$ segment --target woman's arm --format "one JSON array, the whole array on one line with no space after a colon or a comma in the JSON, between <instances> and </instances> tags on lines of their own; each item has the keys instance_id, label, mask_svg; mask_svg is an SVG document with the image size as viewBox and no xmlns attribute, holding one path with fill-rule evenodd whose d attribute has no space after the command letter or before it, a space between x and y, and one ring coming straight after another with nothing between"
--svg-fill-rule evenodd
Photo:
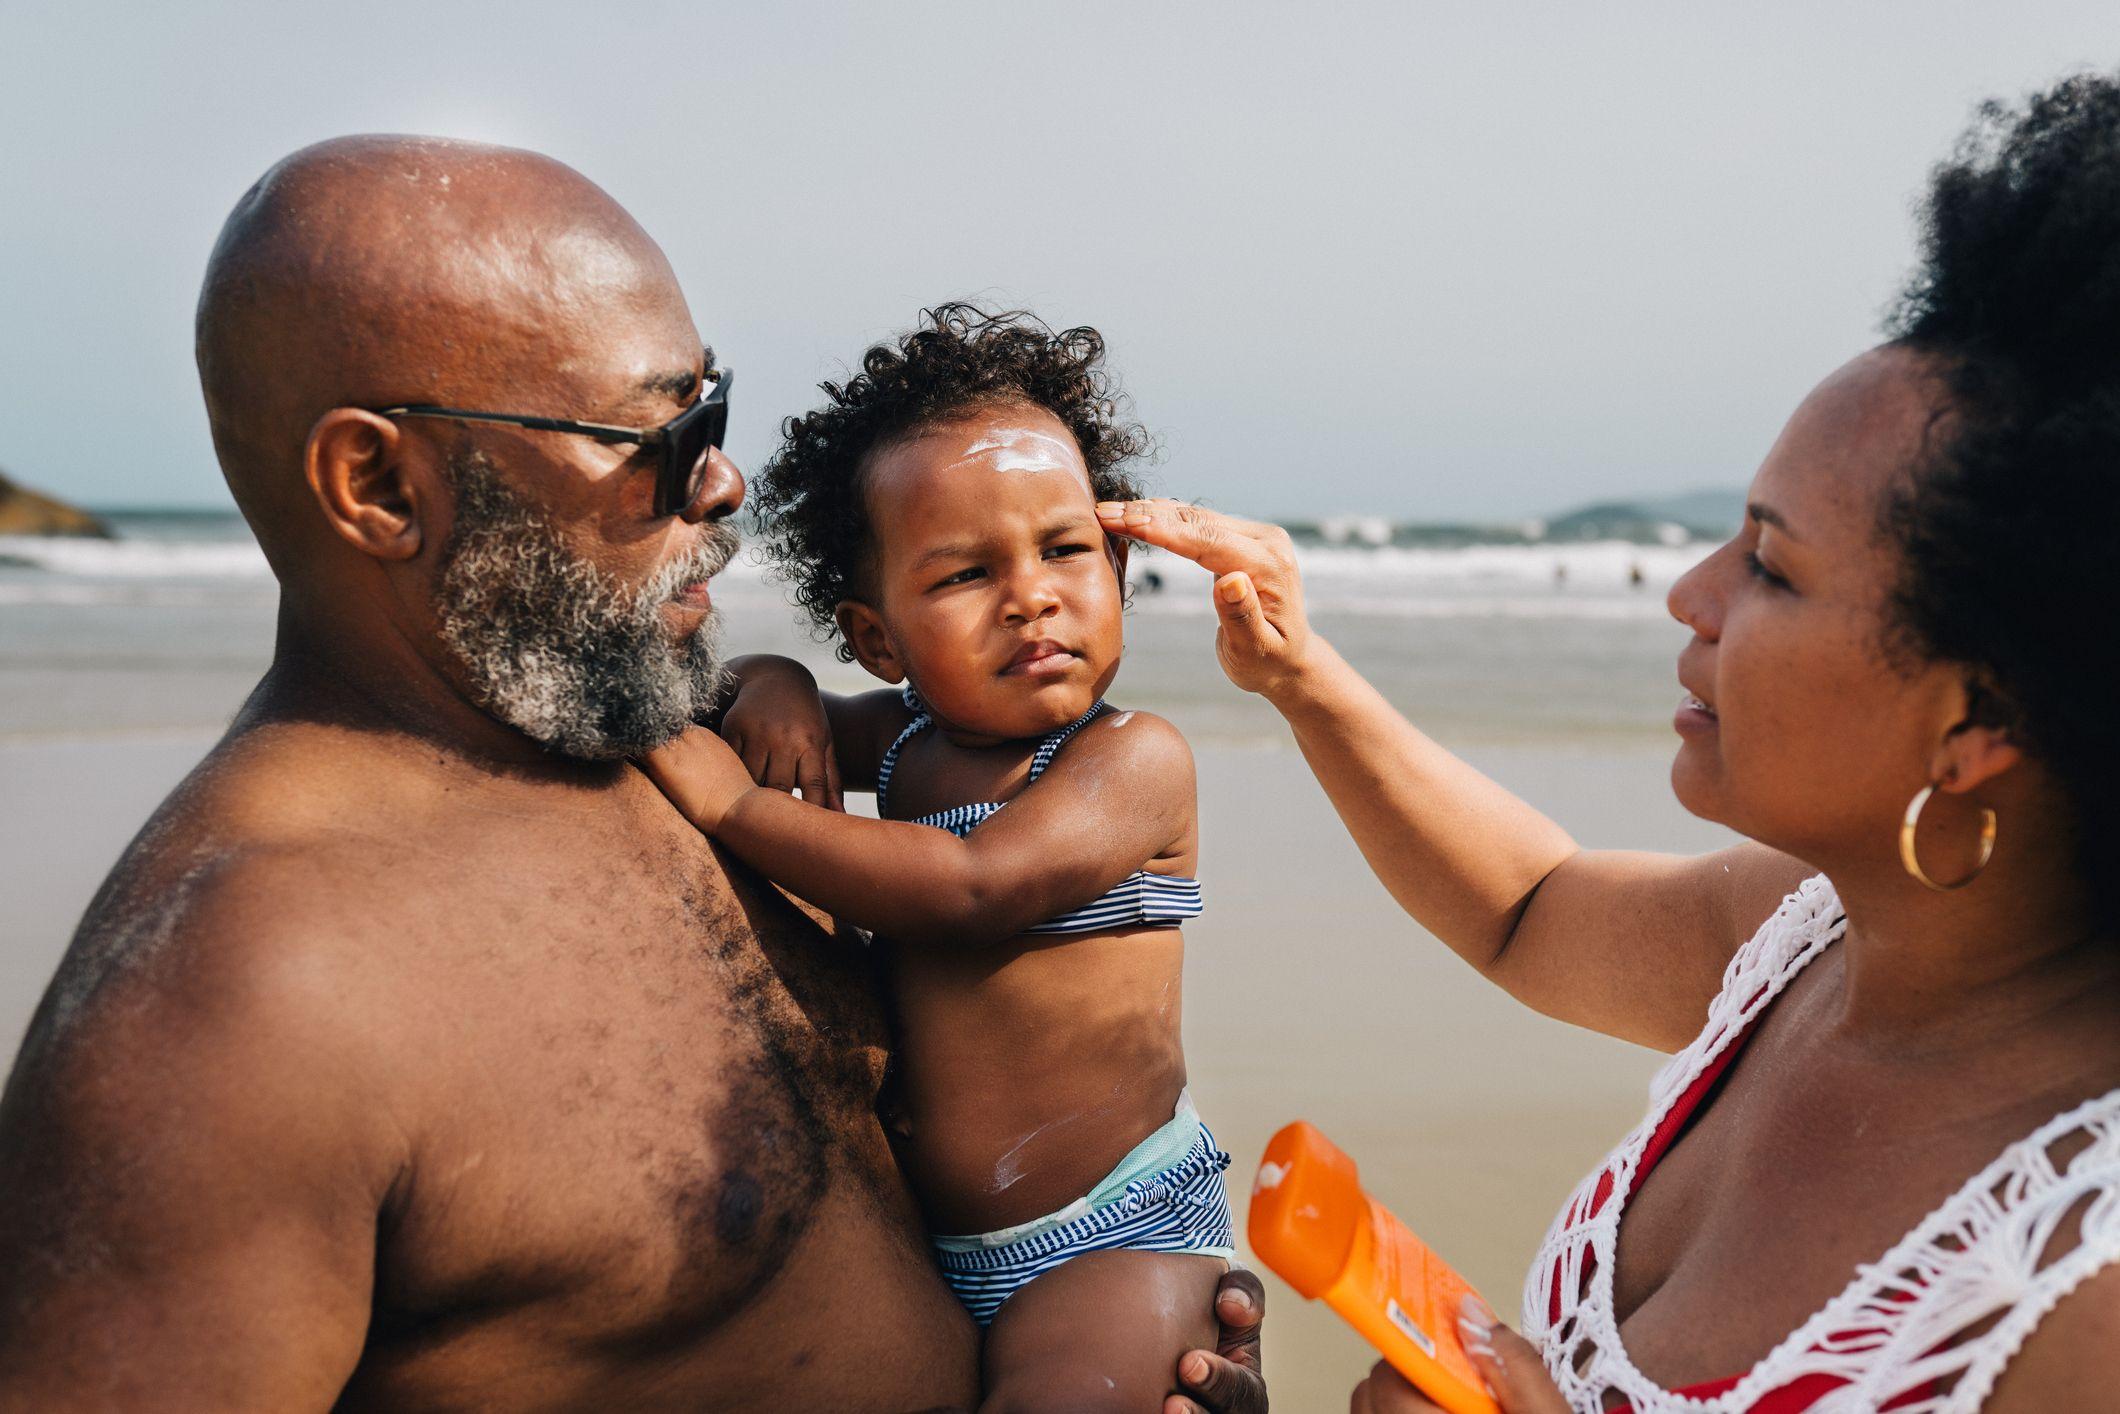
<instances>
[{"instance_id":1,"label":"woman's arm","mask_svg":"<svg viewBox=\"0 0 2120 1414\"><path fill-rule=\"evenodd\" d=\"M688 819L774 882L837 916L913 945L976 946L1013 936L1049 917L1092 900L1189 835L1193 827L1193 770L1189 751L1174 727L1138 711L1100 720L1083 729L1032 787L964 839L931 826L842 815L753 784L741 761L714 735L696 729L644 758L644 769Z\"/></svg>"},{"instance_id":2,"label":"woman's arm","mask_svg":"<svg viewBox=\"0 0 2120 1414\"><path fill-rule=\"evenodd\" d=\"M1433 742L1411 724L1307 626L1291 541L1283 531L1168 501L1100 505L1105 528L1172 550L1215 572L1219 660L1236 685L1265 695L1289 722L1301 750L1370 865L1403 908L1466 960L1519 999L1549 1015L1660 1049L1675 1050L1695 1036L1731 953L1808 870L1794 860L1754 844L1699 857L1585 851L1557 824Z\"/></svg>"}]
</instances>

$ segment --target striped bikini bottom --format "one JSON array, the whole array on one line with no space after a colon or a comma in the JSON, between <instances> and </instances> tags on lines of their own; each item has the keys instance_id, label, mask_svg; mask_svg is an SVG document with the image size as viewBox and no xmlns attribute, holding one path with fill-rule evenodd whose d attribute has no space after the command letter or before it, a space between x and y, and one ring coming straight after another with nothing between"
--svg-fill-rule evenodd
<instances>
[{"instance_id":1,"label":"striped bikini bottom","mask_svg":"<svg viewBox=\"0 0 2120 1414\"><path fill-rule=\"evenodd\" d=\"M1173 1120L1142 1141L1088 1195L1043 1218L988 1234L932 1237L944 1279L982 1328L990 1323L1003 1302L1034 1278L1088 1252L1129 1250L1206 1255L1228 1260L1234 1256L1232 1215L1222 1176L1231 1158L1217 1146L1186 1093L1181 1093Z\"/></svg>"}]
</instances>

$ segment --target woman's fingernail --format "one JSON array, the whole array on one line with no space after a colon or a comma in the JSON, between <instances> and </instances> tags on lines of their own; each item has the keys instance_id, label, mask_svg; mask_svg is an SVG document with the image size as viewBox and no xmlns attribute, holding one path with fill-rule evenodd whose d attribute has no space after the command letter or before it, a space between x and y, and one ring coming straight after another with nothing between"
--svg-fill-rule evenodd
<instances>
[{"instance_id":1,"label":"woman's fingernail","mask_svg":"<svg viewBox=\"0 0 2120 1414\"><path fill-rule=\"evenodd\" d=\"M1461 1317L1458 1322L1461 1343L1469 1354L1494 1358L1495 1352L1489 1341L1489 1330L1475 1325Z\"/></svg>"},{"instance_id":2,"label":"woman's fingernail","mask_svg":"<svg viewBox=\"0 0 2120 1414\"><path fill-rule=\"evenodd\" d=\"M1460 1299L1460 1328L1476 1331L1480 1343L1489 1345L1493 1328L1497 1323L1497 1319L1491 1308L1476 1294L1468 1292Z\"/></svg>"},{"instance_id":3,"label":"woman's fingernail","mask_svg":"<svg viewBox=\"0 0 2120 1414\"><path fill-rule=\"evenodd\" d=\"M1121 502L1101 501L1096 504L1095 511L1098 516L1107 518L1119 515L1123 512L1124 506Z\"/></svg>"},{"instance_id":4,"label":"woman's fingernail","mask_svg":"<svg viewBox=\"0 0 2120 1414\"><path fill-rule=\"evenodd\" d=\"M1206 1358L1196 1352L1186 1357L1183 1363L1181 1373L1189 1383L1198 1384L1204 1382L1209 1377L1210 1369Z\"/></svg>"},{"instance_id":5,"label":"woman's fingernail","mask_svg":"<svg viewBox=\"0 0 2120 1414\"><path fill-rule=\"evenodd\" d=\"M1226 602L1234 604L1243 601L1246 586L1242 579L1234 577L1223 582L1218 588L1219 596Z\"/></svg>"}]
</instances>

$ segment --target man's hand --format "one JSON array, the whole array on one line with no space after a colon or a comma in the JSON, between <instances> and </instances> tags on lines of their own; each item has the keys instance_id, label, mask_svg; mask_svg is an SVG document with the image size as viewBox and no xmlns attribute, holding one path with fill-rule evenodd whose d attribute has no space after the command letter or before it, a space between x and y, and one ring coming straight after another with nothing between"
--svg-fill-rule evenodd
<instances>
[{"instance_id":1,"label":"man's hand","mask_svg":"<svg viewBox=\"0 0 2120 1414\"><path fill-rule=\"evenodd\" d=\"M1096 512L1105 531L1163 548L1201 565L1216 576L1212 595L1220 623L1217 639L1218 657L1227 676L1240 688L1269 696L1301 674L1312 637L1303 609L1301 581L1289 535L1278 526L1244 521L1171 499L1100 503Z\"/></svg>"},{"instance_id":2,"label":"man's hand","mask_svg":"<svg viewBox=\"0 0 2120 1414\"><path fill-rule=\"evenodd\" d=\"M1189 1397L1175 1394L1166 1400L1162 1414L1268 1414L1268 1396L1260 1358L1260 1335L1264 1312L1264 1290L1258 1276L1247 1270L1233 1267L1221 1280L1215 1296L1215 1311L1220 1330L1217 1351L1189 1351L1178 1362L1179 1385L1192 1393Z\"/></svg>"},{"instance_id":3,"label":"man's hand","mask_svg":"<svg viewBox=\"0 0 2120 1414\"><path fill-rule=\"evenodd\" d=\"M712 836L736 801L755 788L753 778L741 759L722 738L703 727L694 727L643 756L638 764L675 807L701 831Z\"/></svg>"},{"instance_id":4,"label":"man's hand","mask_svg":"<svg viewBox=\"0 0 2120 1414\"><path fill-rule=\"evenodd\" d=\"M1551 1379L1535 1347L1500 1322L1480 1298L1468 1294L1460 1311L1459 1330L1461 1341L1504 1414L1572 1414L1567 1403ZM1440 1406L1423 1396L1389 1364L1380 1360L1366 1379L1353 1390L1349 1414L1441 1414Z\"/></svg>"},{"instance_id":5,"label":"man's hand","mask_svg":"<svg viewBox=\"0 0 2120 1414\"><path fill-rule=\"evenodd\" d=\"M740 758L757 785L790 793L799 789L804 800L836 810L843 808L841 786L830 725L813 676L797 662L756 654L739 659L731 665L738 679L735 695L719 723L722 737Z\"/></svg>"}]
</instances>

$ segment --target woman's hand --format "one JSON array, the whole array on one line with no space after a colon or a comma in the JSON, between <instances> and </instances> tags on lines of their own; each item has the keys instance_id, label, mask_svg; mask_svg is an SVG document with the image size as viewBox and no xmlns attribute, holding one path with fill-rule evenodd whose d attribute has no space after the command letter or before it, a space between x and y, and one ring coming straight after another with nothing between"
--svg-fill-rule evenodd
<instances>
[{"instance_id":1,"label":"woman's hand","mask_svg":"<svg viewBox=\"0 0 2120 1414\"><path fill-rule=\"evenodd\" d=\"M750 771L729 744L705 727L693 727L642 757L638 764L675 807L702 832L713 835L736 802L755 787Z\"/></svg>"},{"instance_id":2,"label":"woman's hand","mask_svg":"<svg viewBox=\"0 0 2120 1414\"><path fill-rule=\"evenodd\" d=\"M738 659L731 666L739 679L735 694L720 723L721 736L736 753L759 786L791 793L799 788L804 800L836 810L843 808L841 786L829 722L813 676L797 662L759 654Z\"/></svg>"},{"instance_id":3,"label":"woman's hand","mask_svg":"<svg viewBox=\"0 0 2120 1414\"><path fill-rule=\"evenodd\" d=\"M1220 624L1216 646L1223 670L1238 687L1273 698L1279 690L1301 677L1313 640L1302 606L1302 586L1289 535L1277 526L1243 521L1181 502L1163 499L1098 503L1097 513L1104 530L1162 548L1202 565L1216 576L1213 593Z\"/></svg>"},{"instance_id":4,"label":"woman's hand","mask_svg":"<svg viewBox=\"0 0 2120 1414\"><path fill-rule=\"evenodd\" d=\"M1573 1414L1548 1374L1535 1348L1500 1322L1478 1296L1465 1297L1458 1323L1461 1341L1504 1414ZM1379 1361L1365 1380L1355 1388L1350 1400L1350 1414L1441 1414L1441 1407L1421 1394L1386 1362Z\"/></svg>"}]
</instances>

